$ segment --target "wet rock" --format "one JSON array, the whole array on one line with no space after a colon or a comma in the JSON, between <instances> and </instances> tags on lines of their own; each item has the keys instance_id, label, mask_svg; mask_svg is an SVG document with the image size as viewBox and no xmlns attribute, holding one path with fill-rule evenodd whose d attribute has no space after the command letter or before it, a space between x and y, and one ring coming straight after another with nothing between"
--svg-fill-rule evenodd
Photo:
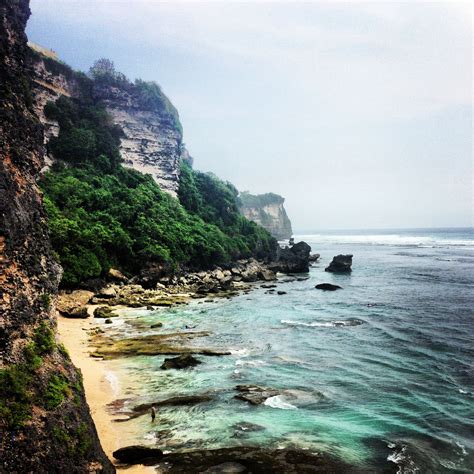
<instances>
[{"instance_id":1,"label":"wet rock","mask_svg":"<svg viewBox=\"0 0 474 474\"><path fill-rule=\"evenodd\" d=\"M197 359L190 354L184 354L174 358L166 358L160 368L164 370L173 369L183 369L193 367L202 363L202 362Z\"/></svg>"},{"instance_id":2,"label":"wet rock","mask_svg":"<svg viewBox=\"0 0 474 474\"><path fill-rule=\"evenodd\" d=\"M284 295L288 293L284 291L283 291L277 291L278 296L279 295Z\"/></svg>"},{"instance_id":3,"label":"wet rock","mask_svg":"<svg viewBox=\"0 0 474 474\"><path fill-rule=\"evenodd\" d=\"M261 288L269 289L270 288L275 288L278 286L274 284L264 284L260 286L262 287Z\"/></svg>"},{"instance_id":4,"label":"wet rock","mask_svg":"<svg viewBox=\"0 0 474 474\"><path fill-rule=\"evenodd\" d=\"M109 319L105 319L105 324L112 324L112 320L108 318Z\"/></svg>"},{"instance_id":5,"label":"wet rock","mask_svg":"<svg viewBox=\"0 0 474 474\"><path fill-rule=\"evenodd\" d=\"M265 402L268 398L279 395L281 393L278 390L254 385L238 385L234 388L240 393L234 396L234 398L245 401L251 404L255 405L259 405Z\"/></svg>"},{"instance_id":6,"label":"wet rock","mask_svg":"<svg viewBox=\"0 0 474 474\"><path fill-rule=\"evenodd\" d=\"M139 337L122 339L115 339L100 335L94 336L92 343L97 349L97 353L104 357L113 357L143 355L166 355L199 354L213 356L230 355L229 351L205 347L185 346L186 340L191 340L195 338L209 336L209 332L188 331L186 332L180 332L153 334Z\"/></svg>"},{"instance_id":7,"label":"wet rock","mask_svg":"<svg viewBox=\"0 0 474 474\"><path fill-rule=\"evenodd\" d=\"M163 453L160 449L143 446L135 445L121 448L113 452L113 457L122 463L129 464L150 464L155 463L161 460L163 456Z\"/></svg>"},{"instance_id":8,"label":"wet rock","mask_svg":"<svg viewBox=\"0 0 474 474\"><path fill-rule=\"evenodd\" d=\"M274 271L279 271L283 273L305 273L309 271L309 257L311 248L306 242L299 242L291 247L282 248L278 246L277 250L276 261L270 264L269 268Z\"/></svg>"},{"instance_id":9,"label":"wet rock","mask_svg":"<svg viewBox=\"0 0 474 474\"><path fill-rule=\"evenodd\" d=\"M267 269L262 269L260 272L260 278L265 281L273 281L277 279L275 272L272 271Z\"/></svg>"},{"instance_id":10,"label":"wet rock","mask_svg":"<svg viewBox=\"0 0 474 474\"><path fill-rule=\"evenodd\" d=\"M326 291L335 291L338 289L342 289L342 287L338 285L336 285L329 283L322 283L316 285L315 288L318 289Z\"/></svg>"},{"instance_id":11,"label":"wet rock","mask_svg":"<svg viewBox=\"0 0 474 474\"><path fill-rule=\"evenodd\" d=\"M132 409L134 413L144 414L148 412L152 406L156 407L173 406L186 406L193 405L201 403L205 403L213 400L213 396L206 394L202 394L198 395L193 395L181 396L173 397L155 402L138 405Z\"/></svg>"},{"instance_id":12,"label":"wet rock","mask_svg":"<svg viewBox=\"0 0 474 474\"><path fill-rule=\"evenodd\" d=\"M106 306L100 306L96 308L95 309L93 314L95 318L106 318L117 317L118 315L114 313L112 309L110 307Z\"/></svg>"},{"instance_id":13,"label":"wet rock","mask_svg":"<svg viewBox=\"0 0 474 474\"><path fill-rule=\"evenodd\" d=\"M153 324L149 327L152 329L159 328L163 326L163 323L162 322L158 322Z\"/></svg>"},{"instance_id":14,"label":"wet rock","mask_svg":"<svg viewBox=\"0 0 474 474\"><path fill-rule=\"evenodd\" d=\"M166 454L158 465L158 468L169 474L212 473L239 472L266 474L325 473L343 473L347 474L358 472L358 470L325 454L314 454L307 450L285 448L273 450L258 447L240 446L238 447L224 448L208 450L202 449L188 450ZM245 471L227 471L224 469L241 469L241 465Z\"/></svg>"},{"instance_id":15,"label":"wet rock","mask_svg":"<svg viewBox=\"0 0 474 474\"><path fill-rule=\"evenodd\" d=\"M325 271L337 273L346 273L351 272L352 259L353 255L350 254L344 255L341 254L334 257L329 266L325 268Z\"/></svg>"},{"instance_id":16,"label":"wet rock","mask_svg":"<svg viewBox=\"0 0 474 474\"><path fill-rule=\"evenodd\" d=\"M309 262L315 262L319 260L320 256L319 252L314 254L310 254L309 258Z\"/></svg>"},{"instance_id":17,"label":"wet rock","mask_svg":"<svg viewBox=\"0 0 474 474\"><path fill-rule=\"evenodd\" d=\"M257 424L246 422L239 422L241 423L236 423L233 427L236 431L245 432L256 432L265 430L265 427L262 426Z\"/></svg>"}]
</instances>

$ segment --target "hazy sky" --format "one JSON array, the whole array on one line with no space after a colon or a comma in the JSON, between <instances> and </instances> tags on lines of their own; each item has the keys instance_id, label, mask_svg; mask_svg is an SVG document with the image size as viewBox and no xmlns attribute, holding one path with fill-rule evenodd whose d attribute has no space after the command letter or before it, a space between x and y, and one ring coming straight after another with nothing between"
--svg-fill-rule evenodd
<instances>
[{"instance_id":1,"label":"hazy sky","mask_svg":"<svg viewBox=\"0 0 474 474\"><path fill-rule=\"evenodd\" d=\"M55 50L61 58L75 68L85 70L99 57L109 57L128 77L156 80L178 108L184 129L184 139L198 169L213 172L252 193L275 192L283 195L294 229L472 226L472 7L470 3L382 2L362 3L316 2L279 2L223 3L98 0L31 0L32 15L27 32L31 40Z\"/></svg>"}]
</instances>

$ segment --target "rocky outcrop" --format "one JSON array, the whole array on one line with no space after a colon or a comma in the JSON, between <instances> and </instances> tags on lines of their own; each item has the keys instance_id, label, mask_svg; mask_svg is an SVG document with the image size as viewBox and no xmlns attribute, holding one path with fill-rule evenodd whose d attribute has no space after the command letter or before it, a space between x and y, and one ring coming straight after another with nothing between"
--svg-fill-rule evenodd
<instances>
[{"instance_id":1,"label":"rocky outcrop","mask_svg":"<svg viewBox=\"0 0 474 474\"><path fill-rule=\"evenodd\" d=\"M182 369L194 367L202 363L202 362L194 357L190 354L184 354L174 358L166 358L160 368L164 370L175 369Z\"/></svg>"},{"instance_id":2,"label":"rocky outcrop","mask_svg":"<svg viewBox=\"0 0 474 474\"><path fill-rule=\"evenodd\" d=\"M292 230L291 223L284 207L284 198L278 195L270 193L259 195L253 195L247 192L244 192L239 195L240 201L240 211L246 218L257 223L269 231L276 239L281 240L289 239L292 234Z\"/></svg>"},{"instance_id":3,"label":"rocky outcrop","mask_svg":"<svg viewBox=\"0 0 474 474\"><path fill-rule=\"evenodd\" d=\"M0 3L0 286L0 433L0 472L115 472L113 467L102 451L85 399L80 375L55 340L53 311L60 270L52 257L41 196L36 183L43 161L43 129L34 112L31 94L30 72L27 68L27 45L24 30L30 13L28 0L2 1Z\"/></svg>"},{"instance_id":4,"label":"rocky outcrop","mask_svg":"<svg viewBox=\"0 0 474 474\"><path fill-rule=\"evenodd\" d=\"M353 255L347 254L349 255L343 255L341 254L334 257L329 266L324 269L328 272L339 273L347 273L351 272L352 259Z\"/></svg>"},{"instance_id":5,"label":"rocky outcrop","mask_svg":"<svg viewBox=\"0 0 474 474\"><path fill-rule=\"evenodd\" d=\"M279 390L252 385L237 385L235 388L239 393L233 397L235 398L247 402L253 405L259 405L264 403L268 398L276 396L281 393Z\"/></svg>"},{"instance_id":6,"label":"rocky outcrop","mask_svg":"<svg viewBox=\"0 0 474 474\"><path fill-rule=\"evenodd\" d=\"M304 273L309 271L309 259L311 248L307 243L302 241L290 247L278 247L275 261L269 264L269 268L275 271L279 271L283 273Z\"/></svg>"},{"instance_id":7,"label":"rocky outcrop","mask_svg":"<svg viewBox=\"0 0 474 474\"><path fill-rule=\"evenodd\" d=\"M344 473L349 474L361 471L352 467L325 454L319 453L312 453L308 450L287 448L279 449L268 449L250 446L237 446L235 447L205 450L187 450L165 454L158 467L169 474L212 473L248 473L271 474L320 473Z\"/></svg>"}]
</instances>

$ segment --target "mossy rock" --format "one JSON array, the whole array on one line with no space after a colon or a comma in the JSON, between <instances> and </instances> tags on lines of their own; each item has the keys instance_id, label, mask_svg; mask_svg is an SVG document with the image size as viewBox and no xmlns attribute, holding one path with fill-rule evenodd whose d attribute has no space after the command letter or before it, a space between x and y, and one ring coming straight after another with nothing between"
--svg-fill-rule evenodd
<instances>
[{"instance_id":1,"label":"mossy rock","mask_svg":"<svg viewBox=\"0 0 474 474\"><path fill-rule=\"evenodd\" d=\"M116 317L119 316L115 313L113 311L110 307L106 306L100 306L94 309L94 317L97 318L103 318L107 319L112 317Z\"/></svg>"}]
</instances>

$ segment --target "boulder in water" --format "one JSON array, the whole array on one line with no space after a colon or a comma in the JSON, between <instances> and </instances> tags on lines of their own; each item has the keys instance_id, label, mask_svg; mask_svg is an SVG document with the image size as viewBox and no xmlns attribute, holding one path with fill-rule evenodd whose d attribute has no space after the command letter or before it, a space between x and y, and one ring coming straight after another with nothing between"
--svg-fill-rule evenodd
<instances>
[{"instance_id":1,"label":"boulder in water","mask_svg":"<svg viewBox=\"0 0 474 474\"><path fill-rule=\"evenodd\" d=\"M305 273L309 271L309 258L311 247L305 242L301 241L291 247L287 247L283 248L279 247L277 249L275 262L272 263L268 266L274 271L279 271L285 273Z\"/></svg>"},{"instance_id":2,"label":"boulder in water","mask_svg":"<svg viewBox=\"0 0 474 474\"><path fill-rule=\"evenodd\" d=\"M329 266L324 269L328 272L341 273L346 273L351 272L352 259L353 255L349 254L345 255L339 254L341 255L334 256Z\"/></svg>"},{"instance_id":3,"label":"boulder in water","mask_svg":"<svg viewBox=\"0 0 474 474\"><path fill-rule=\"evenodd\" d=\"M281 393L278 390L254 385L238 385L234 388L240 393L233 398L245 401L251 404L255 405L259 405L265 402L268 398L279 395Z\"/></svg>"},{"instance_id":4,"label":"boulder in water","mask_svg":"<svg viewBox=\"0 0 474 474\"><path fill-rule=\"evenodd\" d=\"M186 368L193 367L202 363L202 362L194 357L190 354L184 354L174 358L166 358L160 368L164 370L173 369L182 369Z\"/></svg>"},{"instance_id":5,"label":"boulder in water","mask_svg":"<svg viewBox=\"0 0 474 474\"><path fill-rule=\"evenodd\" d=\"M318 289L326 291L335 291L338 289L342 289L342 287L338 285L336 285L329 283L322 283L316 285L315 288Z\"/></svg>"}]
</instances>

